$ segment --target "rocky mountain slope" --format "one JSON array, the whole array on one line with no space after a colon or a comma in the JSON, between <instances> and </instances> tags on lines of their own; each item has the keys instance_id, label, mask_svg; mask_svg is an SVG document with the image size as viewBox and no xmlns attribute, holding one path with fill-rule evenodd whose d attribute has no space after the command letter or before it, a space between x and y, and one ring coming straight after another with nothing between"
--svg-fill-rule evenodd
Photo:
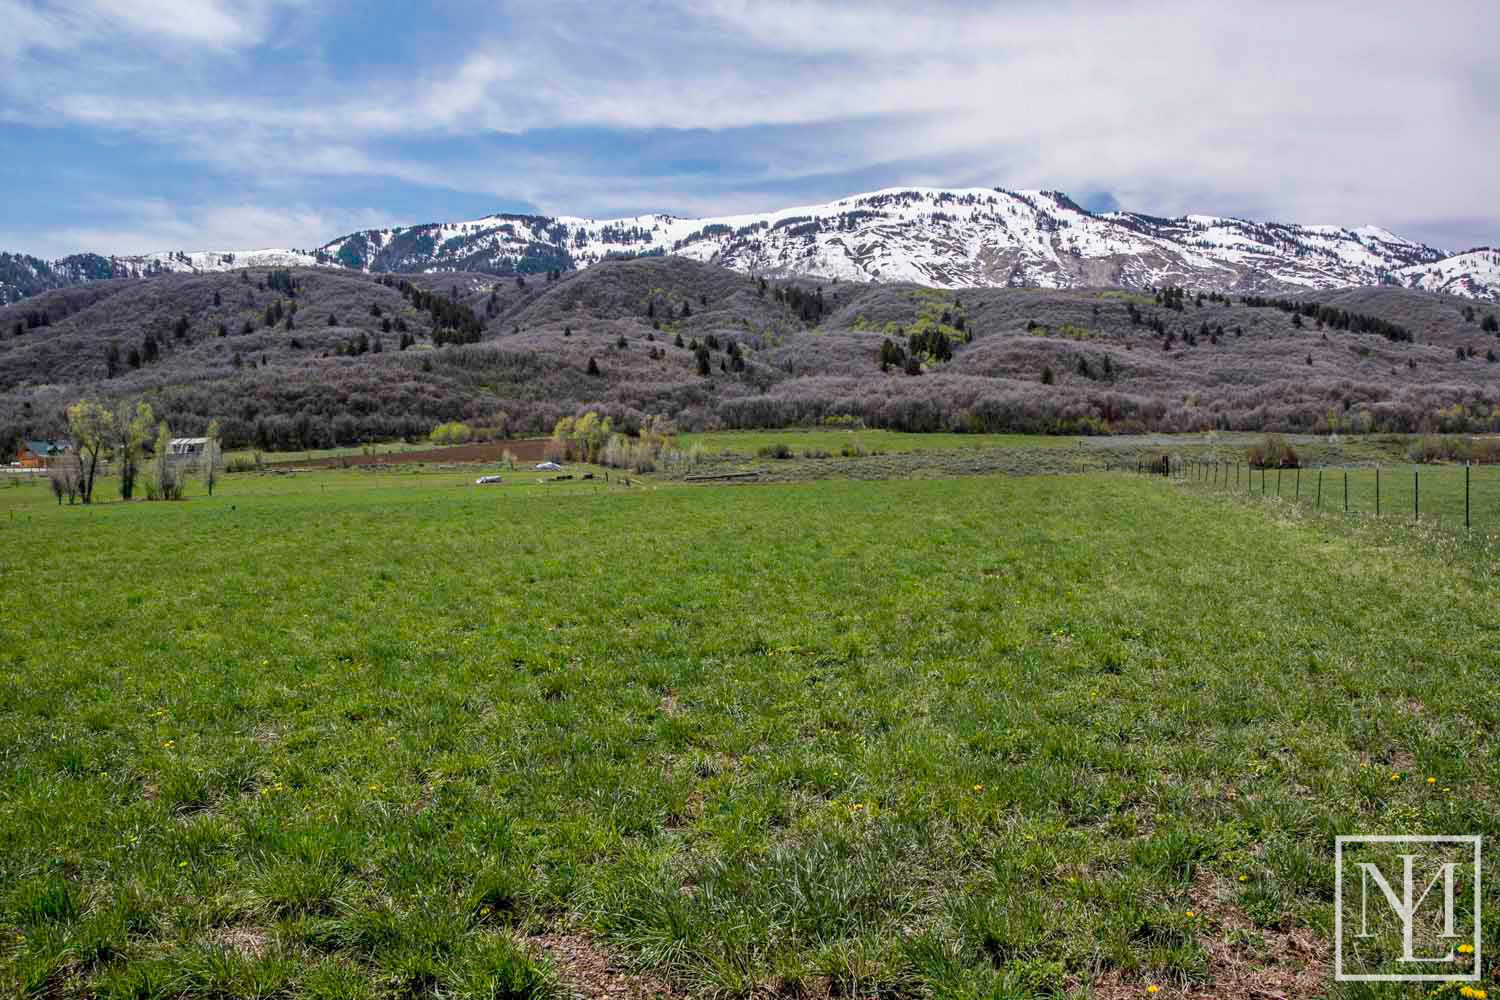
<instances>
[{"instance_id":1,"label":"rocky mountain slope","mask_svg":"<svg viewBox=\"0 0 1500 1000\"><path fill-rule=\"evenodd\" d=\"M756 275L885 282L908 281L933 287L1152 288L1173 284L1194 289L1259 293L1369 286L1411 287L1500 302L1500 254L1484 249L1453 255L1373 226L1357 228L1269 223L1202 215L1169 219L1128 212L1090 213L1060 192L913 188L892 189L773 212L693 219L656 215L607 220L563 216L495 215L470 221L362 231L343 236L311 252L285 250L164 253L132 257L76 256L52 263L0 254L0 302L81 281L171 272L206 273L252 266L318 266L372 272L463 272L504 275L576 270L610 258L677 255Z\"/></svg>"}]
</instances>

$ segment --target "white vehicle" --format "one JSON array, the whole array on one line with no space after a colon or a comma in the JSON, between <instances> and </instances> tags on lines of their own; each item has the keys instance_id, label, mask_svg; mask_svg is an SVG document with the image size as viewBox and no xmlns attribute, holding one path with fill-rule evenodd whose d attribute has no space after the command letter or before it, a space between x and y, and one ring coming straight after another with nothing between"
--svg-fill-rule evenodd
<instances>
[{"instance_id":1,"label":"white vehicle","mask_svg":"<svg viewBox=\"0 0 1500 1000\"><path fill-rule=\"evenodd\" d=\"M502 482L502 477L498 475L487 475L476 479L475 484L478 485L497 484Z\"/></svg>"},{"instance_id":2,"label":"white vehicle","mask_svg":"<svg viewBox=\"0 0 1500 1000\"><path fill-rule=\"evenodd\" d=\"M562 466L555 462L549 461L545 461L537 464L535 470L556 471L561 470Z\"/></svg>"}]
</instances>

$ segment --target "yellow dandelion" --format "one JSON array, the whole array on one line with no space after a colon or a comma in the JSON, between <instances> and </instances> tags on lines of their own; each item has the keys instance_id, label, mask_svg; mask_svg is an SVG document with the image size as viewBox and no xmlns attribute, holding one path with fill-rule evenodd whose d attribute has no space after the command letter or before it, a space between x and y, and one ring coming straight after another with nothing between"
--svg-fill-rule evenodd
<instances>
[{"instance_id":1,"label":"yellow dandelion","mask_svg":"<svg viewBox=\"0 0 1500 1000\"><path fill-rule=\"evenodd\" d=\"M1473 945L1468 943L1465 943L1458 946L1456 950L1463 955L1472 954L1474 950Z\"/></svg>"},{"instance_id":2,"label":"yellow dandelion","mask_svg":"<svg viewBox=\"0 0 1500 1000\"><path fill-rule=\"evenodd\" d=\"M1397 781L1401 780L1401 775L1398 773L1393 773L1390 777L1390 781Z\"/></svg>"},{"instance_id":3,"label":"yellow dandelion","mask_svg":"<svg viewBox=\"0 0 1500 1000\"><path fill-rule=\"evenodd\" d=\"M984 784L975 784L972 789L976 792L981 792L984 788Z\"/></svg>"},{"instance_id":4,"label":"yellow dandelion","mask_svg":"<svg viewBox=\"0 0 1500 1000\"><path fill-rule=\"evenodd\" d=\"M1147 987L1147 993L1154 994L1159 992L1160 988L1157 984L1152 984Z\"/></svg>"},{"instance_id":5,"label":"yellow dandelion","mask_svg":"<svg viewBox=\"0 0 1500 1000\"><path fill-rule=\"evenodd\" d=\"M1429 776L1425 781L1429 784L1435 784L1437 779L1433 776Z\"/></svg>"},{"instance_id":6,"label":"yellow dandelion","mask_svg":"<svg viewBox=\"0 0 1500 1000\"><path fill-rule=\"evenodd\" d=\"M1248 875L1241 875L1237 878L1239 882L1244 883L1248 881Z\"/></svg>"},{"instance_id":7,"label":"yellow dandelion","mask_svg":"<svg viewBox=\"0 0 1500 1000\"><path fill-rule=\"evenodd\" d=\"M1190 909L1186 911L1186 917L1192 918L1196 916L1196 912Z\"/></svg>"}]
</instances>

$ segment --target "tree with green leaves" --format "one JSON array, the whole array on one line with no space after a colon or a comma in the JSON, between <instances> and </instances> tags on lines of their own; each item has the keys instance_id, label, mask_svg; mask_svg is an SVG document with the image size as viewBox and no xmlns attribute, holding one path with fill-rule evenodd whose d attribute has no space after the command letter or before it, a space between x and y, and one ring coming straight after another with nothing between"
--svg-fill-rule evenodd
<instances>
[{"instance_id":1,"label":"tree with green leaves","mask_svg":"<svg viewBox=\"0 0 1500 1000\"><path fill-rule=\"evenodd\" d=\"M135 484L146 443L151 437L154 421L154 415L149 404L141 400L132 407L128 402L121 403L114 414L111 450L119 471L121 499L128 501L133 498Z\"/></svg>"},{"instance_id":2,"label":"tree with green leaves","mask_svg":"<svg viewBox=\"0 0 1500 1000\"><path fill-rule=\"evenodd\" d=\"M221 458L221 437L219 421L215 418L211 420L207 428L205 444L201 458L204 481L207 492L211 498L217 480Z\"/></svg>"},{"instance_id":3,"label":"tree with green leaves","mask_svg":"<svg viewBox=\"0 0 1500 1000\"><path fill-rule=\"evenodd\" d=\"M70 434L80 463L80 493L83 504L91 504L94 486L100 458L106 451L113 436L113 414L103 406L90 400L81 400L68 408L67 413Z\"/></svg>"}]
</instances>

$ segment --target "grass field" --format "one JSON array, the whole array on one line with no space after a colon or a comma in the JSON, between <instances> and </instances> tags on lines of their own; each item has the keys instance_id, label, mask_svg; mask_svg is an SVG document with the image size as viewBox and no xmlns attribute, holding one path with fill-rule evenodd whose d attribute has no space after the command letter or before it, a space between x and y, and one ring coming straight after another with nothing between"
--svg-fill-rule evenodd
<instances>
[{"instance_id":1,"label":"grass field","mask_svg":"<svg viewBox=\"0 0 1500 1000\"><path fill-rule=\"evenodd\" d=\"M1471 528L1492 535L1500 535L1500 465L1474 466L1467 471L1462 465L1383 465L1378 467L1337 467L1247 471L1242 464L1240 469L1222 466L1216 471L1189 471L1189 481L1214 489L1280 499L1320 510L1342 513L1347 508L1349 513L1363 516L1376 515L1394 521L1425 521L1457 530L1464 528L1467 516Z\"/></svg>"},{"instance_id":2,"label":"grass field","mask_svg":"<svg viewBox=\"0 0 1500 1000\"><path fill-rule=\"evenodd\" d=\"M115 997L550 997L577 986L579 947L599 948L681 995L881 996L1216 996L1427 995L1329 983L1333 834L1342 832L1499 833L1494 553L1444 533L1328 516L1133 474L618 490L587 483L472 488L469 473L333 471L229 478L214 499L57 508L41 483L0 490L0 672L0 966L27 995Z\"/></svg>"}]
</instances>

